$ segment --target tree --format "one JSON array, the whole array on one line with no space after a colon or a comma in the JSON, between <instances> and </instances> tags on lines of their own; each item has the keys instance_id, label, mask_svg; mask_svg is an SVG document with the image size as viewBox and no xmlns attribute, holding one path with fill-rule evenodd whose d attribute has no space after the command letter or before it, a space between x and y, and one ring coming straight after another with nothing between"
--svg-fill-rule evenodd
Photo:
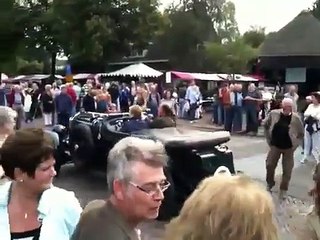
<instances>
[{"instance_id":1,"label":"tree","mask_svg":"<svg viewBox=\"0 0 320 240\"><path fill-rule=\"evenodd\" d=\"M4 71L7 66L14 66L15 56L16 50L24 37L24 20L26 16L24 11L16 5L14 0L1 0L0 3L0 73Z\"/></svg>"},{"instance_id":2,"label":"tree","mask_svg":"<svg viewBox=\"0 0 320 240\"><path fill-rule=\"evenodd\" d=\"M194 10L198 16L205 16L209 17L211 21L212 27L219 38L219 41L228 41L235 40L239 36L239 32L237 24L235 17L235 6L233 2L224 0L184 0L180 9L187 10Z\"/></svg>"},{"instance_id":3,"label":"tree","mask_svg":"<svg viewBox=\"0 0 320 240\"><path fill-rule=\"evenodd\" d=\"M189 11L185 12L181 11L172 12L169 16L170 24L167 25L164 30L164 34L158 36L153 45L149 50L148 55L151 58L169 58L172 65L177 68L182 69L195 70L193 71L200 70L202 67L201 52L203 44L211 35L212 31L210 19L199 19L195 16L193 11Z\"/></svg>"},{"instance_id":4,"label":"tree","mask_svg":"<svg viewBox=\"0 0 320 240\"><path fill-rule=\"evenodd\" d=\"M141 49L146 47L158 30L161 23L161 15L157 8L158 4L158 0L103 0L99 1L79 0L56 0L54 3L54 10L60 23L59 27L61 30L60 37L65 52L70 58L73 63L89 62L99 64L103 63L108 60L110 61L130 54L131 45Z\"/></svg>"},{"instance_id":5,"label":"tree","mask_svg":"<svg viewBox=\"0 0 320 240\"><path fill-rule=\"evenodd\" d=\"M215 28L219 37L220 37L221 41L232 41L239 37L240 36L238 26L235 17L235 10L236 12L235 6L233 2L229 1L222 5L221 15L222 21L217 22Z\"/></svg>"},{"instance_id":6,"label":"tree","mask_svg":"<svg viewBox=\"0 0 320 240\"><path fill-rule=\"evenodd\" d=\"M250 27L252 28L248 31L244 33L243 38L244 42L254 48L258 48L264 41L266 37L265 30L265 28L259 27Z\"/></svg>"},{"instance_id":7,"label":"tree","mask_svg":"<svg viewBox=\"0 0 320 240\"><path fill-rule=\"evenodd\" d=\"M42 72L43 68L43 64L37 61L27 61L18 57L17 60L17 73L23 75L33 74L37 73Z\"/></svg>"},{"instance_id":8,"label":"tree","mask_svg":"<svg viewBox=\"0 0 320 240\"><path fill-rule=\"evenodd\" d=\"M25 29L25 44L27 48L39 49L44 51L48 53L48 55L51 60L51 75L54 79L55 71L56 57L58 53L62 51L61 45L59 37L59 22L52 6L54 1L46 0L40 0L34 1L28 0L26 5L24 6L29 15L29 21L27 26Z\"/></svg>"},{"instance_id":9,"label":"tree","mask_svg":"<svg viewBox=\"0 0 320 240\"><path fill-rule=\"evenodd\" d=\"M153 46L149 49L148 56L152 58L169 58L172 66L177 69L192 71L206 71L205 64L205 55L204 46L207 41L211 42L215 42L219 44L222 42L230 42L237 38L239 34L235 17L235 8L233 3L222 0L184 0L179 4L170 6L170 8L165 10L165 15L170 22L165 27L163 33L156 38Z\"/></svg>"},{"instance_id":10,"label":"tree","mask_svg":"<svg viewBox=\"0 0 320 240\"><path fill-rule=\"evenodd\" d=\"M320 0L316 0L313 5L313 6L312 10L311 10L314 16L320 20Z\"/></svg>"},{"instance_id":11,"label":"tree","mask_svg":"<svg viewBox=\"0 0 320 240\"><path fill-rule=\"evenodd\" d=\"M212 66L211 67L212 71L217 72L230 73L239 73L244 74L248 72L248 65L249 61L257 57L257 49L255 49L245 43L244 39L239 38L234 41L225 43L226 44L208 43L206 46L206 54L208 67Z\"/></svg>"}]
</instances>

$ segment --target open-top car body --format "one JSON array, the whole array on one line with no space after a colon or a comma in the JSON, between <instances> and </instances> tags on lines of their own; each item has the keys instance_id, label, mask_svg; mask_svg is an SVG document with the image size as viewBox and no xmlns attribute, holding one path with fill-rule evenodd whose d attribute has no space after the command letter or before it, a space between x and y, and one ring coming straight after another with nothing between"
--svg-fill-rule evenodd
<instances>
[{"instance_id":1,"label":"open-top car body","mask_svg":"<svg viewBox=\"0 0 320 240\"><path fill-rule=\"evenodd\" d=\"M235 172L232 152L224 144L230 140L230 133L225 131L211 132L179 128L147 129L129 133L120 132L125 121L129 121L130 117L128 113L101 114L97 113L84 112L77 114L71 119L69 129L69 139L63 141L68 143L72 159L75 164L90 169L106 170L106 161L109 150L121 139L130 135L142 138L154 139L160 141L164 144L169 160L168 166L165 170L165 173L172 186L166 191L166 195L164 203L160 212L160 218L167 219L177 214L183 203L196 187L201 180L213 174L219 166L226 166L232 174ZM144 114L144 118L148 118L147 114ZM64 137L60 137L61 141ZM58 163L63 165L63 162Z\"/></svg>"}]
</instances>

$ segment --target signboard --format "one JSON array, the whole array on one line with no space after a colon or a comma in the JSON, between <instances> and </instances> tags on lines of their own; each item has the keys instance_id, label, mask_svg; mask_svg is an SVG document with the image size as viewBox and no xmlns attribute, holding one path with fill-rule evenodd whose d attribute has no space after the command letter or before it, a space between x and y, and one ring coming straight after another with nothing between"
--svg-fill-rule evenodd
<instances>
[{"instance_id":1,"label":"signboard","mask_svg":"<svg viewBox=\"0 0 320 240\"><path fill-rule=\"evenodd\" d=\"M166 83L171 83L171 72L166 72L166 77L165 75Z\"/></svg>"},{"instance_id":2,"label":"signboard","mask_svg":"<svg viewBox=\"0 0 320 240\"><path fill-rule=\"evenodd\" d=\"M66 76L65 78L67 83L69 83L73 82L73 77L72 73L71 66L69 63L66 67Z\"/></svg>"},{"instance_id":3,"label":"signboard","mask_svg":"<svg viewBox=\"0 0 320 240\"><path fill-rule=\"evenodd\" d=\"M286 75L285 82L288 83L302 83L306 82L306 68L287 68L286 71Z\"/></svg>"}]
</instances>

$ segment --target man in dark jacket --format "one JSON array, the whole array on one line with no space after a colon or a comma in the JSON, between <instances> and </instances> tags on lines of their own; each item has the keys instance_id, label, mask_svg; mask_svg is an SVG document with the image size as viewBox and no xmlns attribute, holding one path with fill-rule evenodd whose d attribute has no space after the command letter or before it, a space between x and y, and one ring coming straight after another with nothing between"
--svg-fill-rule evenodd
<instances>
[{"instance_id":1,"label":"man in dark jacket","mask_svg":"<svg viewBox=\"0 0 320 240\"><path fill-rule=\"evenodd\" d=\"M55 99L56 108L58 121L58 124L60 124L66 127L70 126L69 125L69 119L72 113L73 105L71 97L67 94L67 90L66 86L61 86L61 92Z\"/></svg>"},{"instance_id":2,"label":"man in dark jacket","mask_svg":"<svg viewBox=\"0 0 320 240\"><path fill-rule=\"evenodd\" d=\"M304 136L304 129L303 124L299 116L296 112L293 112L293 101L289 98L284 98L281 103L282 109L276 109L271 111L264 122L265 134L267 142L270 147L266 161L266 179L269 192L275 185L275 171L281 155L282 155L282 170L283 172L280 187L279 196L281 200L287 197L287 193L294 165L294 153L296 149L301 143Z\"/></svg>"},{"instance_id":3,"label":"man in dark jacket","mask_svg":"<svg viewBox=\"0 0 320 240\"><path fill-rule=\"evenodd\" d=\"M95 103L95 99L94 99L92 90L89 90L89 91L85 96L83 99L82 107L83 107L85 111L90 112L95 112L96 110Z\"/></svg>"}]
</instances>

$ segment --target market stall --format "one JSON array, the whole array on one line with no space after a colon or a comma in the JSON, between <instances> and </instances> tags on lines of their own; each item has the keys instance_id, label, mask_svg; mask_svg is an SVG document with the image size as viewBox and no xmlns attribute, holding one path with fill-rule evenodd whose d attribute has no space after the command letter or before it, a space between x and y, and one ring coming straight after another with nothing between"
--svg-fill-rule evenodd
<instances>
[{"instance_id":1,"label":"market stall","mask_svg":"<svg viewBox=\"0 0 320 240\"><path fill-rule=\"evenodd\" d=\"M156 78L162 75L163 75L163 73L148 66L142 63L136 63L138 64L133 64L116 71L106 74L106 76L111 77L129 77L148 78L152 77Z\"/></svg>"}]
</instances>

